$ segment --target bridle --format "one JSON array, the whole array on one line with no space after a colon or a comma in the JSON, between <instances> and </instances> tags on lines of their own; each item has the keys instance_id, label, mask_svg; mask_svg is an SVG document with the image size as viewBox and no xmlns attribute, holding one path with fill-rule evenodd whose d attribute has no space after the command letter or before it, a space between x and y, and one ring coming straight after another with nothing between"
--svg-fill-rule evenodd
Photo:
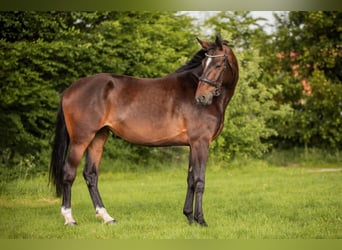
<instances>
[{"instance_id":1,"label":"bridle","mask_svg":"<svg viewBox=\"0 0 342 250\"><path fill-rule=\"evenodd\" d=\"M208 84L217 88L220 88L222 85L223 81L223 77L227 68L227 64L231 67L228 61L228 56L225 51L225 54L221 55L210 55L206 53L205 54L206 57L211 58L224 57L224 64L223 69L219 77L216 81L212 81L204 77L199 77L199 80L204 82Z\"/></svg>"}]
</instances>

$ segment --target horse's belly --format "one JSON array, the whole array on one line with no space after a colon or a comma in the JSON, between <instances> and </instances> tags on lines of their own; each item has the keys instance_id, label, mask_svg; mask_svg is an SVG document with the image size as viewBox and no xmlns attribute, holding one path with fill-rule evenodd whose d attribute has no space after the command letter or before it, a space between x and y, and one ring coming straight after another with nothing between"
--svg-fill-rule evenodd
<instances>
[{"instance_id":1,"label":"horse's belly","mask_svg":"<svg viewBox=\"0 0 342 250\"><path fill-rule=\"evenodd\" d=\"M161 124L157 124L140 122L136 122L130 123L125 122L120 124L118 124L111 126L113 132L124 140L137 144L155 146L180 145L188 145L188 139L187 132L186 128L181 127L173 125Z\"/></svg>"}]
</instances>

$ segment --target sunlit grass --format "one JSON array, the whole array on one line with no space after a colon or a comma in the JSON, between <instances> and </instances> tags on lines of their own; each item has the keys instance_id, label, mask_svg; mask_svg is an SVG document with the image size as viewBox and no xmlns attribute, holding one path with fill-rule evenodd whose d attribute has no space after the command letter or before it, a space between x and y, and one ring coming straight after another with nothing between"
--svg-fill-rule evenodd
<instances>
[{"instance_id":1,"label":"sunlit grass","mask_svg":"<svg viewBox=\"0 0 342 250\"><path fill-rule=\"evenodd\" d=\"M219 167L212 164L207 168L206 185L203 204L206 221L210 224L208 228L188 224L182 212L186 189L186 168L172 168L160 171L149 170L133 173L117 173L105 172L100 175L99 187L108 211L118 222L113 225L105 225L96 218L86 186L80 173L74 184L72 200L74 218L79 222L77 227L65 227L60 212L60 200L54 198L52 189L47 186L47 176L11 182L1 191L0 202L0 238L30 238L103 239L282 239L305 238L342 238L342 181L342 165L333 172L312 172L306 167L274 167L257 160L243 167Z\"/></svg>"}]
</instances>

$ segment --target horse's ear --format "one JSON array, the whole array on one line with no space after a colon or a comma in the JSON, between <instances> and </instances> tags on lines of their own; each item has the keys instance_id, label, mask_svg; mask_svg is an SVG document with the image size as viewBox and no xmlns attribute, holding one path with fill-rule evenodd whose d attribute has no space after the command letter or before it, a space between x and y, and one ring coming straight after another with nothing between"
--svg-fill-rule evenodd
<instances>
[{"instance_id":1,"label":"horse's ear","mask_svg":"<svg viewBox=\"0 0 342 250\"><path fill-rule=\"evenodd\" d=\"M216 37L215 43L217 46L218 47L219 47L221 51L223 48L222 46L223 42L222 38L220 34L217 34Z\"/></svg>"},{"instance_id":2,"label":"horse's ear","mask_svg":"<svg viewBox=\"0 0 342 250\"><path fill-rule=\"evenodd\" d=\"M210 46L209 42L200 40L197 36L196 38L197 40L202 47L203 49L208 50Z\"/></svg>"}]
</instances>

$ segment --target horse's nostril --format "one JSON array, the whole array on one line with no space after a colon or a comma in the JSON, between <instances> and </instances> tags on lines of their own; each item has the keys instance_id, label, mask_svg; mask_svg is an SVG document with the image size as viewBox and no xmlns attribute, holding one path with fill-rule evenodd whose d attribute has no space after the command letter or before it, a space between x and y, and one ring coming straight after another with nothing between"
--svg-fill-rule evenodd
<instances>
[{"instance_id":1,"label":"horse's nostril","mask_svg":"<svg viewBox=\"0 0 342 250\"><path fill-rule=\"evenodd\" d=\"M205 96L203 95L201 95L196 98L197 103L204 103L205 101Z\"/></svg>"}]
</instances>

